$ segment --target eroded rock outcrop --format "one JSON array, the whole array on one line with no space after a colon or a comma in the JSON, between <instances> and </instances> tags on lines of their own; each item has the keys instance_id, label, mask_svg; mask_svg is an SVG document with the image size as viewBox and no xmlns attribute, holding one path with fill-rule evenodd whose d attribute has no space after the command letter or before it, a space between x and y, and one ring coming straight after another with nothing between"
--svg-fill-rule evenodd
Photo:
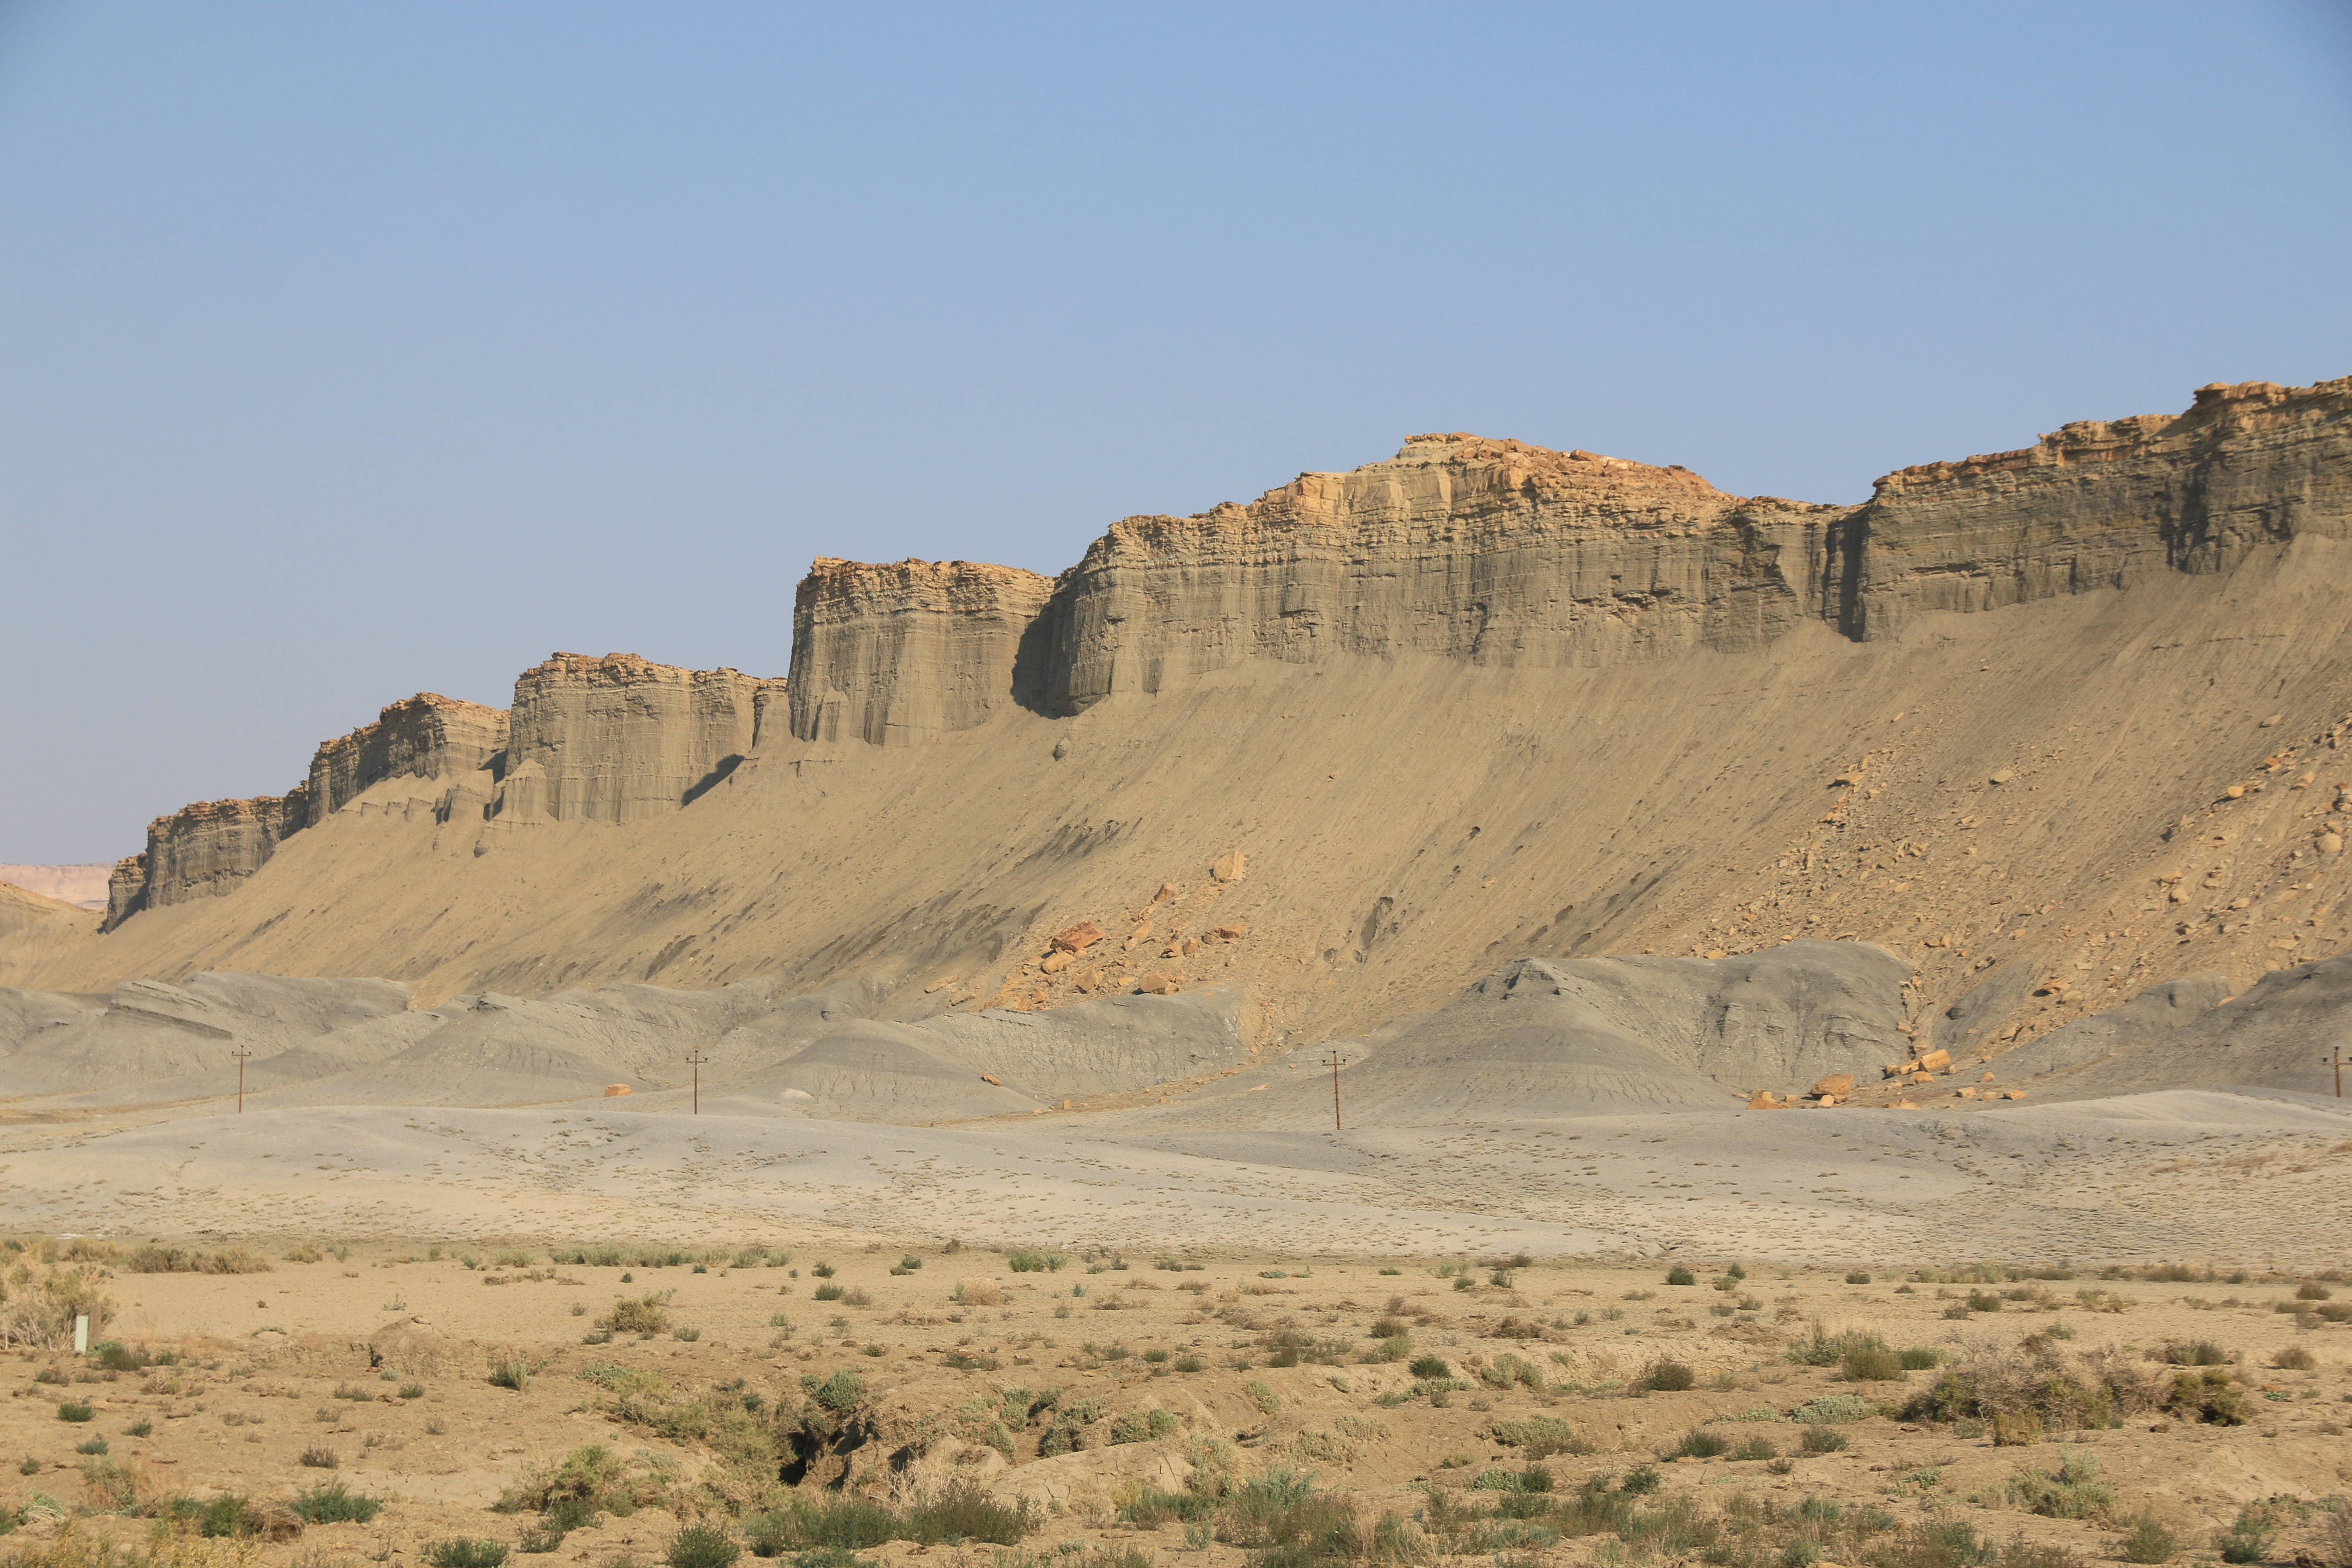
<instances>
[{"instance_id":1,"label":"eroded rock outcrop","mask_svg":"<svg viewBox=\"0 0 2352 1568\"><path fill-rule=\"evenodd\" d=\"M279 842L309 821L308 786L299 785L286 795L194 803L149 823L146 851L120 862L110 879L106 929L110 930L138 910L228 894L267 862Z\"/></svg>"},{"instance_id":2,"label":"eroded rock outcrop","mask_svg":"<svg viewBox=\"0 0 2352 1568\"><path fill-rule=\"evenodd\" d=\"M871 564L819 557L796 591L791 706L793 734L803 740L861 739L878 745L909 744L982 725L1001 707L1015 700L1016 685L1042 676L1046 627L1041 616L1055 586L1051 580L1020 569L960 561Z\"/></svg>"},{"instance_id":3,"label":"eroded rock outcrop","mask_svg":"<svg viewBox=\"0 0 2352 1568\"><path fill-rule=\"evenodd\" d=\"M314 755L308 778L308 816L303 826L314 826L377 783L400 775L430 778L480 770L508 746L509 714L505 711L426 691L383 708L377 721L320 745Z\"/></svg>"},{"instance_id":4,"label":"eroded rock outcrop","mask_svg":"<svg viewBox=\"0 0 2352 1568\"><path fill-rule=\"evenodd\" d=\"M1247 506L1227 504L1191 518L1133 517L1115 525L1064 578L1048 687L1055 706L1076 712L1115 692L1157 692L1253 658L1309 663L1336 652L1387 657L1420 653L1499 666L1605 663L1701 646L1736 648L1768 640L1818 608L1826 530L1839 509L1727 496L1690 471L1454 433L1411 437L1394 458L1341 474L1307 474Z\"/></svg>"},{"instance_id":5,"label":"eroded rock outcrop","mask_svg":"<svg viewBox=\"0 0 2352 1568\"><path fill-rule=\"evenodd\" d=\"M761 712L784 695L785 681L748 677L730 668L695 670L659 665L630 654L610 654L601 658L560 652L518 679L510 720L508 762L489 814L509 820L635 821L672 813L723 777L752 750Z\"/></svg>"},{"instance_id":6,"label":"eroded rock outcrop","mask_svg":"<svg viewBox=\"0 0 2352 1568\"><path fill-rule=\"evenodd\" d=\"M2339 539L2352 535L2352 376L2294 389L2261 382L2201 387L2184 414L2071 423L2026 448L1906 468L1879 479L1874 498L1835 527L1832 608L1842 630L1857 638L1895 636L1910 615L1926 610L1975 611L2105 587L2124 588L2163 571L2226 572L2254 547L2311 533Z\"/></svg>"}]
</instances>

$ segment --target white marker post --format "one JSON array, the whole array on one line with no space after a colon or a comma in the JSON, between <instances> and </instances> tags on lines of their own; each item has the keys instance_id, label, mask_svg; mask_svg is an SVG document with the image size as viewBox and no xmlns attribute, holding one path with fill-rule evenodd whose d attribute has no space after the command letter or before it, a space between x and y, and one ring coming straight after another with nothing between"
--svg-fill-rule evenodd
<instances>
[{"instance_id":1,"label":"white marker post","mask_svg":"<svg viewBox=\"0 0 2352 1568\"><path fill-rule=\"evenodd\" d=\"M75 1320L73 1352L78 1355L89 1353L89 1317L78 1314Z\"/></svg>"}]
</instances>

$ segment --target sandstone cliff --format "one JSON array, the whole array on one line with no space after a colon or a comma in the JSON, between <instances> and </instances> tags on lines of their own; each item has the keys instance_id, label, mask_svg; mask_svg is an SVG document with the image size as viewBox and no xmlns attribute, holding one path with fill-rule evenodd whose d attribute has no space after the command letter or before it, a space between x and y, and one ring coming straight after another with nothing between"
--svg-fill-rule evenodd
<instances>
[{"instance_id":1,"label":"sandstone cliff","mask_svg":"<svg viewBox=\"0 0 2352 1568\"><path fill-rule=\"evenodd\" d=\"M1080 711L1115 692L1158 692L1253 658L1309 664L1339 653L1387 658L1420 654L1507 667L1610 664L1702 647L1753 647L1817 610L1825 530L1838 510L1723 495L1690 471L1457 434L1412 437L1394 458L1341 474L1307 474L1245 506L1228 504L1192 518L1135 517L1115 525L1063 579L1047 694L1064 710Z\"/></svg>"},{"instance_id":2,"label":"sandstone cliff","mask_svg":"<svg viewBox=\"0 0 2352 1568\"><path fill-rule=\"evenodd\" d=\"M732 669L688 670L616 652L599 658L560 652L517 679L507 763L489 812L506 821L582 820L625 823L673 813L729 773L754 746L761 711L782 695L785 682L748 677Z\"/></svg>"},{"instance_id":3,"label":"sandstone cliff","mask_svg":"<svg viewBox=\"0 0 2352 1568\"><path fill-rule=\"evenodd\" d=\"M1895 636L1908 617L1922 611L1977 611L2093 589L2127 587L2167 571L2210 573L2231 570L2253 549L2309 534L2338 540L2352 532L2352 376L2294 390L2266 383L2203 386L2185 414L2071 423L2028 448L1906 468L1878 480L1874 496L1833 530L1832 606L1842 629L1855 637Z\"/></svg>"},{"instance_id":4,"label":"sandstone cliff","mask_svg":"<svg viewBox=\"0 0 2352 1568\"><path fill-rule=\"evenodd\" d=\"M146 851L120 862L110 879L106 929L112 930L138 910L228 894L262 867L286 836L308 823L308 786L299 784L287 795L195 803L149 823Z\"/></svg>"},{"instance_id":5,"label":"sandstone cliff","mask_svg":"<svg viewBox=\"0 0 2352 1568\"><path fill-rule=\"evenodd\" d=\"M377 783L400 775L430 778L466 773L488 766L508 744L508 713L502 710L426 692L385 706L375 721L320 745L314 755L308 778L308 815L302 826L315 826Z\"/></svg>"},{"instance_id":6,"label":"sandstone cliff","mask_svg":"<svg viewBox=\"0 0 2352 1568\"><path fill-rule=\"evenodd\" d=\"M961 562L866 564L820 557L796 592L791 695L792 733L802 740L860 739L879 745L908 744L981 726L1015 699L1016 682L1035 682L1043 673L1045 626L1041 618L1054 586L1052 580L1018 569Z\"/></svg>"},{"instance_id":7,"label":"sandstone cliff","mask_svg":"<svg viewBox=\"0 0 2352 1568\"><path fill-rule=\"evenodd\" d=\"M519 682L509 755L461 776L448 806L292 838L259 874L210 876L236 900L201 900L12 971L16 983L77 992L220 966L398 977L427 997L635 979L690 987L768 976L794 990L859 976L908 1014L1230 985L1253 1042L1337 1035L1440 1005L1513 957L1747 953L1805 936L1874 942L1915 965L1910 1030L2000 1050L2180 975L2225 974L2235 987L2352 943L2352 773L2339 755L2352 731L2352 383L2208 389L2186 415L2070 426L2029 449L1893 474L1861 508L1725 496L1689 473L1456 436L1414 438L1398 458L1187 519L1128 519L1058 580L965 563L819 564L797 601L793 682L560 655ZM622 834L506 833L510 822L626 822ZM205 876L202 856L150 849L179 879ZM1108 935L1071 952L1051 939L1086 924Z\"/></svg>"}]
</instances>

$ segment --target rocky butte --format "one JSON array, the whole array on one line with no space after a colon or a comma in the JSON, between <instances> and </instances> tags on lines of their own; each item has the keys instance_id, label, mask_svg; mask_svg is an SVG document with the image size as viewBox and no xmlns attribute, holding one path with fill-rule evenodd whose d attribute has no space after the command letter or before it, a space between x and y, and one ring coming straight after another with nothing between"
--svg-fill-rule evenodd
<instances>
[{"instance_id":1,"label":"rocky butte","mask_svg":"<svg viewBox=\"0 0 2352 1568\"><path fill-rule=\"evenodd\" d=\"M1689 470L1463 434L1412 436L1393 458L1188 516L1122 519L1057 578L975 563L818 561L795 595L788 679L560 653L519 678L507 710L421 693L319 751L307 778L281 797L198 803L149 825L145 850L117 867L104 921L38 900L11 903L0 981L76 994L219 970L395 980L419 1001L653 981L673 989L859 987L861 1016L897 1025L1214 992L1250 1049L1366 1032L1502 986L1503 964L1638 958L1723 965L1801 940L1872 945L1899 961L1893 977L1845 978L1871 1054L1943 1048L1996 1058L2167 986L2204 1006L2345 947L2345 741L2352 713L2352 381L2206 386L2184 413L2073 424L2017 450L1900 469L1852 508L1723 493ZM1654 1019L1642 1037L1688 1072L1717 1058ZM1791 1074L1854 1064L1809 1035L1774 1058ZM1570 986L1578 1018L1616 1016L1590 976ZM1773 981L1788 1007L1816 981Z\"/></svg>"}]
</instances>

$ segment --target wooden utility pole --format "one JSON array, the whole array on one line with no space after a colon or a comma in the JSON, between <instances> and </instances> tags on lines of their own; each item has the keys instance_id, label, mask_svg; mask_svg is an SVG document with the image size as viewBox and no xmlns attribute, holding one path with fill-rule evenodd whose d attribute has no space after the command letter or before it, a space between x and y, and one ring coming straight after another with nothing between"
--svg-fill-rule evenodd
<instances>
[{"instance_id":1,"label":"wooden utility pole","mask_svg":"<svg viewBox=\"0 0 2352 1568\"><path fill-rule=\"evenodd\" d=\"M2334 1069L2336 1098L2343 1098L2343 1085L2342 1071L2344 1064L2344 1052L2342 1045L2331 1048L2330 1057L2320 1058L2322 1065L2331 1065Z\"/></svg>"},{"instance_id":2,"label":"wooden utility pole","mask_svg":"<svg viewBox=\"0 0 2352 1568\"><path fill-rule=\"evenodd\" d=\"M1332 1079L1335 1131L1342 1131L1340 1101L1339 1069L1349 1063L1348 1059L1335 1049L1327 1056L1324 1064L1332 1068Z\"/></svg>"},{"instance_id":3,"label":"wooden utility pole","mask_svg":"<svg viewBox=\"0 0 2352 1568\"><path fill-rule=\"evenodd\" d=\"M688 1052L685 1058L693 1068L693 1112L698 1115L699 1104L699 1067L709 1059L697 1050Z\"/></svg>"},{"instance_id":4,"label":"wooden utility pole","mask_svg":"<svg viewBox=\"0 0 2352 1568\"><path fill-rule=\"evenodd\" d=\"M241 1045L231 1053L236 1058L238 1068L237 1110L241 1115L245 1093L245 1061L255 1053L248 1047Z\"/></svg>"}]
</instances>

